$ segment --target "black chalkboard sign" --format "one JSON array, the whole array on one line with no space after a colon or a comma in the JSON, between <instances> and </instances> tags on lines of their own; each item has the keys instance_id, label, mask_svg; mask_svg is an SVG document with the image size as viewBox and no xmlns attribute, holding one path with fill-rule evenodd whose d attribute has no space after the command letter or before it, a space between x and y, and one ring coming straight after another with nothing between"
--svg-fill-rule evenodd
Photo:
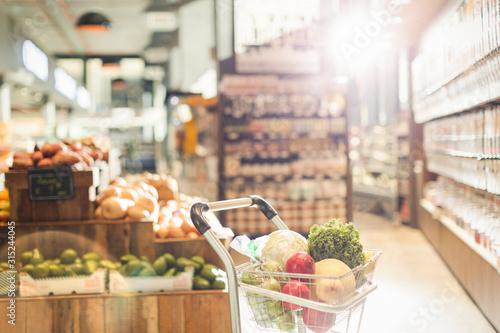
<instances>
[{"instance_id":1,"label":"black chalkboard sign","mask_svg":"<svg viewBox=\"0 0 500 333\"><path fill-rule=\"evenodd\" d=\"M28 170L28 175L29 195L31 200L69 200L74 198L74 192L73 173L71 168L59 168L57 169L38 169Z\"/></svg>"}]
</instances>

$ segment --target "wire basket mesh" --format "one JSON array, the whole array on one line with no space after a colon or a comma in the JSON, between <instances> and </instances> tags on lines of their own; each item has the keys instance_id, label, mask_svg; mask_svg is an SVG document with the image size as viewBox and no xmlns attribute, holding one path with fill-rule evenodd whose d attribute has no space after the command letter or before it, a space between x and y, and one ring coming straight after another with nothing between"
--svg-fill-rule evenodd
<instances>
[{"instance_id":1,"label":"wire basket mesh","mask_svg":"<svg viewBox=\"0 0 500 333\"><path fill-rule=\"evenodd\" d=\"M269 267L262 263L250 262L237 267L239 285L244 291L243 296L251 311L252 315L251 319L259 330L268 331L303 332L346 332L352 321L353 315L361 313L366 299L363 292L370 287L377 262L381 254L381 250L367 250L372 256L365 264L338 276L327 276L287 273L276 271L268 271Z\"/></svg>"}]
</instances>

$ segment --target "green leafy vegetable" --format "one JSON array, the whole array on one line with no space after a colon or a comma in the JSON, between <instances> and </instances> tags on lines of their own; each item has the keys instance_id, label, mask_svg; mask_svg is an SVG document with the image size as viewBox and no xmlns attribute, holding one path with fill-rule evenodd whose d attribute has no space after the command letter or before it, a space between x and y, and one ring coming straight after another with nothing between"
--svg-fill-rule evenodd
<instances>
[{"instance_id":1,"label":"green leafy vegetable","mask_svg":"<svg viewBox=\"0 0 500 333\"><path fill-rule=\"evenodd\" d=\"M364 264L365 258L363 251L363 246L360 241L359 234L352 223L343 224L340 220L334 219L321 226L316 224L311 227L307 241L310 254L316 262L329 258L340 260L350 267L351 269L359 265Z\"/></svg>"}]
</instances>

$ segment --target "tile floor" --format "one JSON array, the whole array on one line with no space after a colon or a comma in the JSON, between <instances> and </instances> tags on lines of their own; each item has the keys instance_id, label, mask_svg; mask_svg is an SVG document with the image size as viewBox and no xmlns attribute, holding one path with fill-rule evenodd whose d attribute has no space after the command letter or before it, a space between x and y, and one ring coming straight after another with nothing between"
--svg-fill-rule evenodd
<instances>
[{"instance_id":1,"label":"tile floor","mask_svg":"<svg viewBox=\"0 0 500 333\"><path fill-rule=\"evenodd\" d=\"M359 231L365 248L382 249L383 253L376 268L375 279L379 288L368 296L361 323L360 333L495 333L495 331L461 287L435 251L419 230L395 224L381 217L364 213L355 213L354 222ZM243 333L259 332L248 320L249 316L247 304L241 303L240 308Z\"/></svg>"}]
</instances>

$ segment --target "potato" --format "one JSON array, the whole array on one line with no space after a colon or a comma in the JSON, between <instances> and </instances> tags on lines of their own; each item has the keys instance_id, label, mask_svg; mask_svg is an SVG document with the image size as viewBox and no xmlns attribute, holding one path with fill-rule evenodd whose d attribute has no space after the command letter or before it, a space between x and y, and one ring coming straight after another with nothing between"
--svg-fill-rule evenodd
<instances>
[{"instance_id":1,"label":"potato","mask_svg":"<svg viewBox=\"0 0 500 333\"><path fill-rule=\"evenodd\" d=\"M37 151L35 152L34 152L32 156L33 162L36 166L40 160L41 161L44 157L42 152L41 151Z\"/></svg>"},{"instance_id":2,"label":"potato","mask_svg":"<svg viewBox=\"0 0 500 333\"><path fill-rule=\"evenodd\" d=\"M101 219L103 218L102 213L102 207L100 206L98 206L94 213L94 218L97 219Z\"/></svg>"},{"instance_id":3,"label":"potato","mask_svg":"<svg viewBox=\"0 0 500 333\"><path fill-rule=\"evenodd\" d=\"M103 158L103 154L101 150L95 149L97 150L91 150L89 153L90 156L96 161L102 160Z\"/></svg>"},{"instance_id":4,"label":"potato","mask_svg":"<svg viewBox=\"0 0 500 333\"><path fill-rule=\"evenodd\" d=\"M82 159L77 153L68 151L64 152L61 151L57 153L52 157L53 164L56 166L72 166L77 163L82 162Z\"/></svg>"},{"instance_id":5,"label":"potato","mask_svg":"<svg viewBox=\"0 0 500 333\"><path fill-rule=\"evenodd\" d=\"M53 163L51 158L43 158L38 162L37 167L42 168L51 168L53 167Z\"/></svg>"},{"instance_id":6,"label":"potato","mask_svg":"<svg viewBox=\"0 0 500 333\"><path fill-rule=\"evenodd\" d=\"M154 187L150 185L146 185L148 186L148 190L147 192L153 196L157 201L159 198L158 192L155 187Z\"/></svg>"},{"instance_id":7,"label":"potato","mask_svg":"<svg viewBox=\"0 0 500 333\"><path fill-rule=\"evenodd\" d=\"M108 197L103 200L100 206L102 209L102 215L104 219L120 219L124 218L127 214L128 208L134 205L133 201L116 197Z\"/></svg>"},{"instance_id":8,"label":"potato","mask_svg":"<svg viewBox=\"0 0 500 333\"><path fill-rule=\"evenodd\" d=\"M66 145L59 143L52 144L52 143L47 142L42 146L41 150L45 158L46 157L52 157L61 151L66 151L67 149Z\"/></svg>"},{"instance_id":9,"label":"potato","mask_svg":"<svg viewBox=\"0 0 500 333\"><path fill-rule=\"evenodd\" d=\"M83 161L84 162L88 165L86 166L90 166L94 164L94 159L88 154L82 150L81 150L77 152L81 157Z\"/></svg>"},{"instance_id":10,"label":"potato","mask_svg":"<svg viewBox=\"0 0 500 333\"><path fill-rule=\"evenodd\" d=\"M74 142L69 145L69 148L74 151L78 151L82 150L82 146L83 147L81 142L77 141Z\"/></svg>"},{"instance_id":11,"label":"potato","mask_svg":"<svg viewBox=\"0 0 500 333\"><path fill-rule=\"evenodd\" d=\"M165 238L169 236L170 232L170 226L168 225L161 225L157 231L156 232L157 237L161 238Z\"/></svg>"},{"instance_id":12,"label":"potato","mask_svg":"<svg viewBox=\"0 0 500 333\"><path fill-rule=\"evenodd\" d=\"M152 196L150 194L144 193L146 194L139 195L139 198L137 204L140 207L146 210L151 214L157 210L158 210L158 203L156 199Z\"/></svg>"},{"instance_id":13,"label":"potato","mask_svg":"<svg viewBox=\"0 0 500 333\"><path fill-rule=\"evenodd\" d=\"M103 195L103 199L109 197L121 197L121 195L122 189L118 187L113 185L109 185L101 194Z\"/></svg>"},{"instance_id":14,"label":"potato","mask_svg":"<svg viewBox=\"0 0 500 333\"><path fill-rule=\"evenodd\" d=\"M118 178L114 178L110 183L110 185L114 185L120 187L126 187L127 185L127 184L126 180L120 177L116 177Z\"/></svg>"},{"instance_id":15,"label":"potato","mask_svg":"<svg viewBox=\"0 0 500 333\"><path fill-rule=\"evenodd\" d=\"M130 218L139 220L147 218L151 215L150 214L147 210L142 209L141 207L135 206L130 206L127 211L127 214Z\"/></svg>"},{"instance_id":16,"label":"potato","mask_svg":"<svg viewBox=\"0 0 500 333\"><path fill-rule=\"evenodd\" d=\"M173 217L169 222L170 232L169 234L171 238L172 237L177 238L181 238L186 237L186 233L183 230L181 226L182 226L182 219L178 217Z\"/></svg>"},{"instance_id":17,"label":"potato","mask_svg":"<svg viewBox=\"0 0 500 333\"><path fill-rule=\"evenodd\" d=\"M25 170L34 166L33 161L31 158L23 157L25 158L19 157L13 159L12 169L17 170Z\"/></svg>"},{"instance_id":18,"label":"potato","mask_svg":"<svg viewBox=\"0 0 500 333\"><path fill-rule=\"evenodd\" d=\"M137 192L132 188L124 188L121 190L120 197L122 198L129 199L137 203L139 199L139 196Z\"/></svg>"}]
</instances>

